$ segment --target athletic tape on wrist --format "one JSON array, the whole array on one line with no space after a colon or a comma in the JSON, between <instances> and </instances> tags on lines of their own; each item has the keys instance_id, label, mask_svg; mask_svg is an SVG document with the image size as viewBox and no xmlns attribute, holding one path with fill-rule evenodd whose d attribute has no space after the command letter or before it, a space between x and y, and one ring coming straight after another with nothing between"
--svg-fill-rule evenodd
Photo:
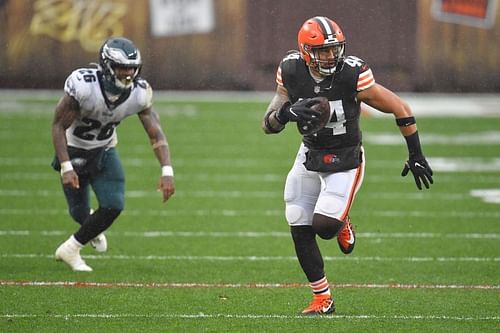
<instances>
[{"instance_id":1,"label":"athletic tape on wrist","mask_svg":"<svg viewBox=\"0 0 500 333\"><path fill-rule=\"evenodd\" d=\"M168 165L164 166L162 166L161 171L162 177L167 176L173 177L174 176L174 172L172 166Z\"/></svg>"},{"instance_id":2,"label":"athletic tape on wrist","mask_svg":"<svg viewBox=\"0 0 500 333\"><path fill-rule=\"evenodd\" d=\"M61 170L60 169L61 176L65 173L73 170L73 167L70 161L65 161L61 163L60 162Z\"/></svg>"}]
</instances>

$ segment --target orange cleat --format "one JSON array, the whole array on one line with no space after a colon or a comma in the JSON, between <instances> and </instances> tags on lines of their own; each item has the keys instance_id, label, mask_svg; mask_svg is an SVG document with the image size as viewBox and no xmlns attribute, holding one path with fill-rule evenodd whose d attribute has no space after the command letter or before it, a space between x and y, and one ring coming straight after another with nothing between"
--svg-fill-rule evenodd
<instances>
[{"instance_id":1,"label":"orange cleat","mask_svg":"<svg viewBox=\"0 0 500 333\"><path fill-rule=\"evenodd\" d=\"M346 220L345 225L342 230L341 230L337 236L337 240L340 248L343 253L345 254L349 254L353 251L355 244L356 237L355 236L355 232L351 223L351 221L349 217Z\"/></svg>"},{"instance_id":2,"label":"orange cleat","mask_svg":"<svg viewBox=\"0 0 500 333\"><path fill-rule=\"evenodd\" d=\"M335 311L335 304L333 298L329 295L314 295L313 301L309 305L309 306L302 311L302 314L307 315L324 315L333 314Z\"/></svg>"}]
</instances>

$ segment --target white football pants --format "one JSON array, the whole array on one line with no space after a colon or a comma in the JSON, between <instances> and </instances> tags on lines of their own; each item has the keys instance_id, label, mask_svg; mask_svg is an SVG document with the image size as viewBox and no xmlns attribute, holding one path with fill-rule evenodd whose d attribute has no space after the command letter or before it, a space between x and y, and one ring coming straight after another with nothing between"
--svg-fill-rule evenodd
<instances>
[{"instance_id":1,"label":"white football pants","mask_svg":"<svg viewBox=\"0 0 500 333\"><path fill-rule=\"evenodd\" d=\"M284 192L284 198L286 206L286 220L290 226L311 225L312 223L313 214L317 213L343 221L346 219L353 202L355 196L363 181L365 169L364 151L361 146L362 158L362 162L357 168L337 173L328 173L308 171L303 164L305 161L305 154L308 149L302 143L292 168L288 174Z\"/></svg>"}]
</instances>

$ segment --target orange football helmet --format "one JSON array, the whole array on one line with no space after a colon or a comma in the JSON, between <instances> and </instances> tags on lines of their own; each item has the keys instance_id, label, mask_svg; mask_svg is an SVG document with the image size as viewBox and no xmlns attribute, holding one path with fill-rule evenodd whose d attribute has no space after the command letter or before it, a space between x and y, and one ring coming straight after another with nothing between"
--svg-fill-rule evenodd
<instances>
[{"instance_id":1,"label":"orange football helmet","mask_svg":"<svg viewBox=\"0 0 500 333\"><path fill-rule=\"evenodd\" d=\"M345 43L345 37L340 27L332 20L323 16L317 16L307 20L302 26L298 33L298 44L300 53L306 64L321 74L326 76L334 74L338 66L342 65L344 59Z\"/></svg>"}]
</instances>

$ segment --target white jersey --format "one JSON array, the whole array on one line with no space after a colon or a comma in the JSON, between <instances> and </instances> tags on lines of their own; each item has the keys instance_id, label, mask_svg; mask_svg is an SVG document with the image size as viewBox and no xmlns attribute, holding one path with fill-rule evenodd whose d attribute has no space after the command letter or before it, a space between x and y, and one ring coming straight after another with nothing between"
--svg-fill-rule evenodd
<instances>
[{"instance_id":1,"label":"white jersey","mask_svg":"<svg viewBox=\"0 0 500 333\"><path fill-rule=\"evenodd\" d=\"M76 70L70 74L65 83L65 92L74 98L80 104L80 115L66 131L66 137L68 145L89 150L90 149L101 147L115 147L118 141L115 128L126 117L140 112L152 105L152 89L146 80L139 79L132 88L129 97L115 107L109 107L103 95L104 93L100 85L97 74L98 69L88 68L82 68Z\"/></svg>"}]
</instances>

